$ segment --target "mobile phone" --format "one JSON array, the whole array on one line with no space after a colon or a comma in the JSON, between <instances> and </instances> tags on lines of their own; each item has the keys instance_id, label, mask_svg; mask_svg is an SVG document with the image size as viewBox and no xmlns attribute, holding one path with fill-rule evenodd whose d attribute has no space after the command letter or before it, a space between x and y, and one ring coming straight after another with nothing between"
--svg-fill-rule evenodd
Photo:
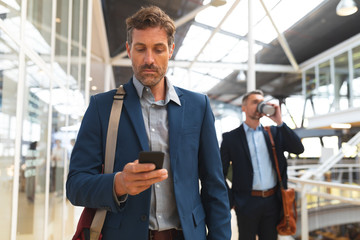
<instances>
[{"instance_id":1,"label":"mobile phone","mask_svg":"<svg viewBox=\"0 0 360 240\"><path fill-rule=\"evenodd\" d=\"M143 151L139 153L139 163L151 163L155 164L156 168L157 169L161 169L163 165L164 157L164 152L158 151Z\"/></svg>"}]
</instances>

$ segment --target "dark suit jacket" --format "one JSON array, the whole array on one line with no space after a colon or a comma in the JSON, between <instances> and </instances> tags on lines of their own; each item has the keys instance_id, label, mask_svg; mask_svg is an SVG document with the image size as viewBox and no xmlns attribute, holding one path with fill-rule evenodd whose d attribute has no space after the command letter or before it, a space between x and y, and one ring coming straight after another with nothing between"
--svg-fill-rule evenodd
<instances>
[{"instance_id":1,"label":"dark suit jacket","mask_svg":"<svg viewBox=\"0 0 360 240\"><path fill-rule=\"evenodd\" d=\"M206 96L179 88L175 88L181 102L180 106L171 101L168 105L169 143L171 167L173 175L174 188L177 207L185 239L206 239L206 225L208 228L208 239L230 239L231 233L229 206L226 187L224 181L218 145L215 132L213 114ZM147 239L148 231L151 188L135 196L129 195L127 201L119 206L113 198L113 183L115 174L101 174L105 150L105 145L109 116L114 95L116 90L92 96L88 108L83 119L71 157L70 168L67 183L67 196L73 204L94 208L104 208L108 211L102 232L104 240L112 239L141 240ZM137 159L140 151L149 151L149 146L139 99L132 81L124 85L126 92L119 128L114 167L114 172L121 171L126 164ZM199 178L202 186L200 195Z\"/></svg>"},{"instance_id":2,"label":"dark suit jacket","mask_svg":"<svg viewBox=\"0 0 360 240\"><path fill-rule=\"evenodd\" d=\"M223 140L221 146L221 155L223 166L223 171L225 178L227 174L230 162L232 162L232 169L233 173L232 182L232 188L228 188L230 202L231 206L235 206L245 212L251 211L251 207L247 203L252 200L249 198L251 192L253 183L253 168L246 136L243 125L229 132L223 134ZM299 154L303 152L304 148L298 136L284 123L281 127L273 126L270 128L274 139L279 166L280 171L283 182L285 188L287 188L287 161L284 155L284 151L291 153ZM263 131L267 145L267 146L274 170L276 171L273 153L268 133L264 129Z\"/></svg>"}]
</instances>

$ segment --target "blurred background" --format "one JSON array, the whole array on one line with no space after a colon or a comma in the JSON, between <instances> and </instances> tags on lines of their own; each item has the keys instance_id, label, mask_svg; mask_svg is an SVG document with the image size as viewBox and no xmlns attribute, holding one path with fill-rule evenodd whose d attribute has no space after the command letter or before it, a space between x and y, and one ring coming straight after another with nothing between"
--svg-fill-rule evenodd
<instances>
[{"instance_id":1,"label":"blurred background","mask_svg":"<svg viewBox=\"0 0 360 240\"><path fill-rule=\"evenodd\" d=\"M286 239L360 239L360 188L359 184L360 110L360 0L354 0L140 0L136 1L126 0L0 0L0 188L2 208L0 214L2 239L20 240L37 239L70 239L74 232L81 208L72 206L65 197L65 184L70 156L83 115L91 95L110 90L129 81L132 75L131 63L126 54L126 34L125 19L143 6L157 5L173 18L176 24L175 51L170 61L167 75L174 85L208 95L211 101L219 144L222 140L222 133L237 128L244 119L240 106L243 93L260 88L265 94L265 100L281 105L283 120L300 135L306 151L298 156L288 155L290 186L297 190L298 222L297 234ZM237 239L236 222L233 222L233 239ZM265 125L275 124L264 117L261 122Z\"/></svg>"}]
</instances>

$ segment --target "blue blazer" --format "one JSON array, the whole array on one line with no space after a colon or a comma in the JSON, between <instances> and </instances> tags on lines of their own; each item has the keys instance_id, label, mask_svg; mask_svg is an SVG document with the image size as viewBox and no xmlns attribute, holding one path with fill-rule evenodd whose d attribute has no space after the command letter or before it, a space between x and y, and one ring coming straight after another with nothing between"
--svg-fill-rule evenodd
<instances>
[{"instance_id":1,"label":"blue blazer","mask_svg":"<svg viewBox=\"0 0 360 240\"><path fill-rule=\"evenodd\" d=\"M102 232L104 240L120 239L125 240L143 240L148 239L149 216L151 192L150 188L135 196L129 196L125 203L118 205L114 199L113 192L113 184L115 172L121 171L126 164L137 159L140 151L149 151L149 146L139 99L132 80L124 86L126 93L119 128L113 174L101 174L105 151L105 146L109 117L114 95L116 90L92 96L87 110L84 116L71 157L70 168L66 186L68 199L75 205L97 208L103 208L108 210ZM231 238L231 231L229 205L226 187L223 176L219 149L214 126L214 118L207 97L201 94L195 93L179 88L175 88L181 102L181 107L170 100L167 108L168 112L170 161L173 178L176 203L185 239L215 239L222 240ZM200 189L199 179L201 183Z\"/></svg>"},{"instance_id":2,"label":"blue blazer","mask_svg":"<svg viewBox=\"0 0 360 240\"><path fill-rule=\"evenodd\" d=\"M234 206L246 213L251 213L251 211L256 210L256 206L251 207L252 200L250 196L251 194L253 183L253 168L246 136L243 125L242 123L239 127L229 132L223 134L223 140L221 146L221 155L223 167L223 171L225 178L227 174L230 162L232 162L232 169L233 173L231 190L228 186L230 204L232 208ZM285 188L287 188L287 161L284 155L284 150L290 153L299 154L303 152L304 148L299 137L284 123L280 126L271 126L271 131L275 144L281 177ZM263 130L267 147L274 171L276 171L272 148L269 136L267 132ZM278 192L279 199L281 199L280 189Z\"/></svg>"}]
</instances>

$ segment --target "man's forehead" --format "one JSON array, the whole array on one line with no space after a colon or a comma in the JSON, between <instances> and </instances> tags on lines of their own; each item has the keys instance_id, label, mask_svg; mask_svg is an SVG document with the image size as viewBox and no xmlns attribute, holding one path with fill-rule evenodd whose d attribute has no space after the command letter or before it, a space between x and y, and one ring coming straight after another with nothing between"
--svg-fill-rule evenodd
<instances>
[{"instance_id":1,"label":"man's forehead","mask_svg":"<svg viewBox=\"0 0 360 240\"><path fill-rule=\"evenodd\" d=\"M155 35L159 37L157 38L163 38L167 39L167 35L166 30L160 27L149 27L142 29L138 29L134 28L132 32L133 38L134 36L149 35L153 34Z\"/></svg>"},{"instance_id":2,"label":"man's forehead","mask_svg":"<svg viewBox=\"0 0 360 240\"><path fill-rule=\"evenodd\" d=\"M146 44L150 43L153 45L167 45L168 43L168 39L165 30L159 27L155 27L157 28L136 29L133 30L132 36L133 40L133 44Z\"/></svg>"},{"instance_id":3,"label":"man's forehead","mask_svg":"<svg viewBox=\"0 0 360 240\"><path fill-rule=\"evenodd\" d=\"M263 99L263 96L259 94L251 94L248 99L253 100Z\"/></svg>"}]
</instances>

